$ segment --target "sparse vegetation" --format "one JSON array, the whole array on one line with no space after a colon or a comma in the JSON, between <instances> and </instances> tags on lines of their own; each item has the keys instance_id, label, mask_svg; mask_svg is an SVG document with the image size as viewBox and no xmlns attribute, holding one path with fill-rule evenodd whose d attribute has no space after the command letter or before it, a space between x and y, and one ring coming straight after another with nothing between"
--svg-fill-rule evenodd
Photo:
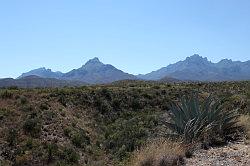
<instances>
[{"instance_id":1,"label":"sparse vegetation","mask_svg":"<svg viewBox=\"0 0 250 166\"><path fill-rule=\"evenodd\" d=\"M250 98L248 89L250 82L240 82L200 83L185 83L171 84L137 81L123 81L107 85L88 86L73 88L62 88L48 89L44 88L30 89L0 89L0 145L1 149L0 158L0 163L12 165L65 165L127 165L132 162L132 165L163 165L167 163L181 163L184 157L191 157L193 150L190 142L212 144L218 138L224 142L236 135L249 138L248 120L249 104ZM196 115L192 111L188 112L193 121L188 118L183 122L179 117L182 129L178 130L164 126L163 121L170 122L174 125L179 123L169 115L173 110L170 104L175 102L176 114L181 108L183 113L181 96L188 96L184 101L189 109L198 111ZM244 130L240 130L235 133L232 127L238 114L241 114L238 125L244 126ZM197 99L191 96L194 88L198 93ZM178 140L173 139L172 133L177 134ZM221 101L217 108L215 101ZM194 103L196 103L198 109L193 109ZM208 100L207 96L212 96L212 100ZM205 122L198 121L203 117ZM194 125L201 124L198 128ZM193 135L184 134L188 132ZM200 127L205 126L206 130Z\"/></svg>"}]
</instances>

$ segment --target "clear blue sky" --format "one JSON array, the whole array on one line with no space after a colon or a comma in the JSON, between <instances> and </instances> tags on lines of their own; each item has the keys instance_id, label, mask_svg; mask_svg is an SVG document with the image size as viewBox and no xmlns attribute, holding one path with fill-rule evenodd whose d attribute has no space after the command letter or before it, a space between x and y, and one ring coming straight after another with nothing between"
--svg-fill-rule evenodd
<instances>
[{"instance_id":1,"label":"clear blue sky","mask_svg":"<svg viewBox=\"0 0 250 166\"><path fill-rule=\"evenodd\" d=\"M38 67L43 67L50 68L55 71L60 71L65 72L81 66L90 58L97 57L105 63L111 64L120 69L133 74L146 73L159 68L183 59L188 56L197 53L202 56L206 56L211 61L216 62L223 58L245 61L250 59L250 0L0 0L0 78L7 77L16 77L22 73Z\"/></svg>"}]
</instances>

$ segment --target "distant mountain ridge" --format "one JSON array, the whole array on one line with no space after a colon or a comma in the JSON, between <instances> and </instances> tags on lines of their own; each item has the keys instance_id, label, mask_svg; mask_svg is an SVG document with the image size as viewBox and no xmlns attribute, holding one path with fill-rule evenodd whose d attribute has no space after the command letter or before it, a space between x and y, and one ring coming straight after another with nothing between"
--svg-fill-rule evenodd
<instances>
[{"instance_id":1,"label":"distant mountain ridge","mask_svg":"<svg viewBox=\"0 0 250 166\"><path fill-rule=\"evenodd\" d=\"M120 70L109 64L104 64L96 57L92 59L91 59L87 62L81 67L77 69L74 69L66 73L58 72L54 72L49 69L44 68L44 67L29 71L30 72L24 73L17 79L32 75L38 76L42 78L54 78L62 80L78 81L93 84L110 83L115 81L124 80L131 80L138 79L137 77L131 74L126 73Z\"/></svg>"},{"instance_id":2,"label":"distant mountain ridge","mask_svg":"<svg viewBox=\"0 0 250 166\"><path fill-rule=\"evenodd\" d=\"M90 60L84 65L80 68L79 69L75 69L67 73L62 76L62 79L71 80L76 80L85 82L93 84L104 83L110 83L116 81L129 79L134 80L132 79L137 79L137 77L131 74L126 73L120 70L109 64L104 64L101 62L100 62L98 58L94 58Z\"/></svg>"},{"instance_id":3,"label":"distant mountain ridge","mask_svg":"<svg viewBox=\"0 0 250 166\"><path fill-rule=\"evenodd\" d=\"M207 57L203 58L197 54L192 55L194 56L187 57L184 61L180 61L176 63L168 65L168 66L144 75L138 75L139 78L149 80L159 80L165 77L176 78L174 79L183 80L206 81L219 81L242 80L249 80L250 78L250 61L243 62L224 59L217 63L213 63L206 58Z\"/></svg>"},{"instance_id":4,"label":"distant mountain ridge","mask_svg":"<svg viewBox=\"0 0 250 166\"><path fill-rule=\"evenodd\" d=\"M197 54L193 54L195 55L188 57L184 60L167 66L160 69L144 75L137 75L137 76L123 72L123 71L118 69L111 65L102 63L98 58L93 58L88 61L81 67L77 69L74 69L66 73L58 72L54 72L50 69L43 68L35 69L21 75L18 79L33 75L43 78L52 78L57 80L68 81L73 81L84 82L90 84L98 84L109 83L122 80L151 80L163 82L169 82L192 81L225 81L250 80L250 61L243 62L239 61L234 61L227 59L223 59L217 63L210 62L206 57L203 57Z\"/></svg>"},{"instance_id":5,"label":"distant mountain ridge","mask_svg":"<svg viewBox=\"0 0 250 166\"><path fill-rule=\"evenodd\" d=\"M63 73L58 71L59 72L54 72L50 69L46 69L45 67L40 67L42 68L35 69L30 71L26 73L24 73L20 76L17 78L21 78L33 75L33 76L37 76L43 78L61 78L63 75Z\"/></svg>"}]
</instances>

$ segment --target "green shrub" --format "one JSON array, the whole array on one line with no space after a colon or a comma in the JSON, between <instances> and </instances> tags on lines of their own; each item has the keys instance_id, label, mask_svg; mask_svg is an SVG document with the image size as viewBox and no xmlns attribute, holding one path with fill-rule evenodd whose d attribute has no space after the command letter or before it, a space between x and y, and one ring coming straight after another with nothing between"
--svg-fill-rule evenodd
<instances>
[{"instance_id":1,"label":"green shrub","mask_svg":"<svg viewBox=\"0 0 250 166\"><path fill-rule=\"evenodd\" d=\"M112 109L112 108L107 100L103 99L97 99L95 102L95 104L100 112L103 114L110 112Z\"/></svg>"},{"instance_id":2,"label":"green shrub","mask_svg":"<svg viewBox=\"0 0 250 166\"><path fill-rule=\"evenodd\" d=\"M101 91L101 95L105 97L107 100L111 100L112 99L111 94L111 92L106 88L102 88Z\"/></svg>"},{"instance_id":3,"label":"green shrub","mask_svg":"<svg viewBox=\"0 0 250 166\"><path fill-rule=\"evenodd\" d=\"M11 128L8 130L7 141L9 144L9 146L14 146L16 144L18 133L17 129L13 128Z\"/></svg>"},{"instance_id":4,"label":"green shrub","mask_svg":"<svg viewBox=\"0 0 250 166\"><path fill-rule=\"evenodd\" d=\"M87 135L85 131L81 130L79 130L81 131L73 135L72 140L72 142L76 147L81 148L85 148L86 145L90 144L90 139Z\"/></svg>"},{"instance_id":5,"label":"green shrub","mask_svg":"<svg viewBox=\"0 0 250 166\"><path fill-rule=\"evenodd\" d=\"M170 123L167 122L168 127L170 127L175 134L182 137L186 143L187 142L202 141L210 143L216 143L212 141L218 140L222 141L226 141L233 132L235 132L238 115L235 111L223 111L223 105L218 101L213 101L210 97L206 98L204 102L200 103L198 99L197 95L193 95L190 97L186 97L182 98L180 104L172 104L170 111L170 115L171 121Z\"/></svg>"},{"instance_id":6,"label":"green shrub","mask_svg":"<svg viewBox=\"0 0 250 166\"><path fill-rule=\"evenodd\" d=\"M142 109L143 107L143 103L139 100L141 99L135 98L136 99L132 100L131 107L134 109Z\"/></svg>"},{"instance_id":7,"label":"green shrub","mask_svg":"<svg viewBox=\"0 0 250 166\"><path fill-rule=\"evenodd\" d=\"M59 104L60 102L65 108L67 105L67 100L65 95L60 95L59 99L58 100Z\"/></svg>"},{"instance_id":8,"label":"green shrub","mask_svg":"<svg viewBox=\"0 0 250 166\"><path fill-rule=\"evenodd\" d=\"M250 90L248 91L247 92L247 98L250 99Z\"/></svg>"},{"instance_id":9,"label":"green shrub","mask_svg":"<svg viewBox=\"0 0 250 166\"><path fill-rule=\"evenodd\" d=\"M49 109L49 105L47 103L43 103L40 105L40 109L43 110L48 110Z\"/></svg>"},{"instance_id":10,"label":"green shrub","mask_svg":"<svg viewBox=\"0 0 250 166\"><path fill-rule=\"evenodd\" d=\"M47 144L46 148L47 150L47 155L48 163L50 163L55 157L56 155L57 157L58 152L58 148L57 144L53 143L49 143L51 144Z\"/></svg>"},{"instance_id":11,"label":"green shrub","mask_svg":"<svg viewBox=\"0 0 250 166\"><path fill-rule=\"evenodd\" d=\"M28 99L26 97L22 96L20 98L20 103L23 105L27 103L28 103Z\"/></svg>"},{"instance_id":12,"label":"green shrub","mask_svg":"<svg viewBox=\"0 0 250 166\"><path fill-rule=\"evenodd\" d=\"M130 151L131 152L140 147L141 143L142 145L146 139L150 134L150 129L154 128L157 124L155 123L156 121L156 117L146 113L146 110L144 110L142 116L138 111L137 115L135 114L126 115L127 120L123 114L123 118L118 118L115 122L110 124L106 129L104 145L106 149L114 155L116 159L120 160L124 159L129 156L128 155Z\"/></svg>"},{"instance_id":13,"label":"green shrub","mask_svg":"<svg viewBox=\"0 0 250 166\"><path fill-rule=\"evenodd\" d=\"M114 110L120 110L121 108L121 103L122 101L118 99L114 99L112 102L112 106Z\"/></svg>"},{"instance_id":14,"label":"green shrub","mask_svg":"<svg viewBox=\"0 0 250 166\"><path fill-rule=\"evenodd\" d=\"M9 92L11 91L6 90L4 91L1 93L0 92L0 97L3 99L11 99L13 97L13 93Z\"/></svg>"},{"instance_id":15,"label":"green shrub","mask_svg":"<svg viewBox=\"0 0 250 166\"><path fill-rule=\"evenodd\" d=\"M21 107L20 110L22 112L29 112L33 111L33 107L29 105L25 105Z\"/></svg>"},{"instance_id":16,"label":"green shrub","mask_svg":"<svg viewBox=\"0 0 250 166\"><path fill-rule=\"evenodd\" d=\"M33 147L33 139L32 138L28 138L26 142L26 146L28 149L32 149Z\"/></svg>"},{"instance_id":17,"label":"green shrub","mask_svg":"<svg viewBox=\"0 0 250 166\"><path fill-rule=\"evenodd\" d=\"M9 110L5 108L0 108L0 120L1 120L5 119L3 118L9 116L10 114L10 110Z\"/></svg>"},{"instance_id":18,"label":"green shrub","mask_svg":"<svg viewBox=\"0 0 250 166\"><path fill-rule=\"evenodd\" d=\"M61 158L67 162L68 163L77 163L80 157L78 153L72 148L64 148L62 154L61 153Z\"/></svg>"},{"instance_id":19,"label":"green shrub","mask_svg":"<svg viewBox=\"0 0 250 166\"><path fill-rule=\"evenodd\" d=\"M39 119L35 117L36 118L30 117L28 117L24 123L23 128L25 132L30 134L32 137L36 137L39 136L39 135L41 131L41 123Z\"/></svg>"},{"instance_id":20,"label":"green shrub","mask_svg":"<svg viewBox=\"0 0 250 166\"><path fill-rule=\"evenodd\" d=\"M72 133L72 129L69 127L65 127L63 131L64 131L64 135L68 137L70 137L71 133Z\"/></svg>"}]
</instances>

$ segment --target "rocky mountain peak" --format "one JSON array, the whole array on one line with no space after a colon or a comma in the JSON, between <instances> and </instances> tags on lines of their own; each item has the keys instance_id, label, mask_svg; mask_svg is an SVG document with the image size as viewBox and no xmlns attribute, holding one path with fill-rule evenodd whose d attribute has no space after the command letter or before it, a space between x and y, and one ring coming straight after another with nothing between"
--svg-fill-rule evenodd
<instances>
[{"instance_id":1,"label":"rocky mountain peak","mask_svg":"<svg viewBox=\"0 0 250 166\"><path fill-rule=\"evenodd\" d=\"M97 64L102 64L104 63L100 62L99 58L95 57L96 58L91 59L88 61L87 61L85 65L89 65L92 64L90 65Z\"/></svg>"},{"instance_id":2,"label":"rocky mountain peak","mask_svg":"<svg viewBox=\"0 0 250 166\"><path fill-rule=\"evenodd\" d=\"M198 54L195 54L191 56L186 58L186 60L191 61L208 61L208 60L205 56L204 58Z\"/></svg>"}]
</instances>

